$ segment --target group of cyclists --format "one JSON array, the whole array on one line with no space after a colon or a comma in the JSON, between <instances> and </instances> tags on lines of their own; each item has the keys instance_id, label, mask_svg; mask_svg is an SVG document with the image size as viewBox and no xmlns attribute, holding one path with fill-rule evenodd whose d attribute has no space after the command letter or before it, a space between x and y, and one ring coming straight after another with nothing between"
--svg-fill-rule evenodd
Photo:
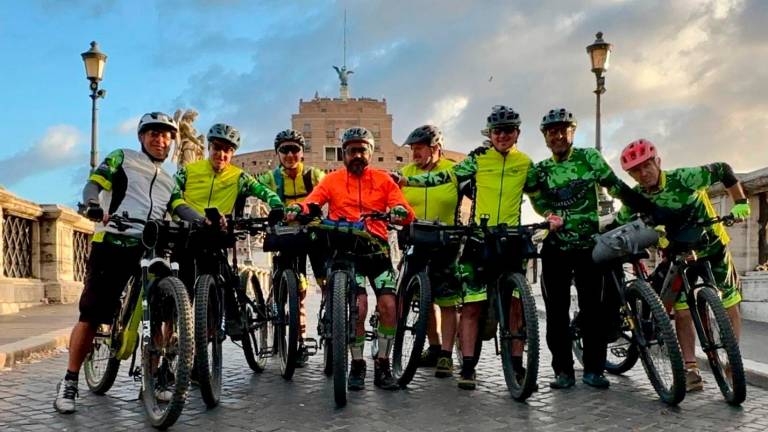
<instances>
[{"instance_id":1,"label":"group of cyclists","mask_svg":"<svg viewBox=\"0 0 768 432\"><path fill-rule=\"evenodd\" d=\"M220 215L229 215L245 197L256 197L269 205L271 222L294 223L303 216L322 216L331 220L363 221L372 248L380 252L369 256L358 267L376 293L379 322L377 332L378 352L374 364L374 385L387 391L400 388L389 364L396 330L397 275L390 259L387 221L361 217L372 212L387 213L391 224L406 225L416 220L459 226L462 197L471 199L470 224L520 226L524 193L535 209L549 224L550 234L543 240L541 289L546 309L546 341L552 357L553 389L568 389L576 384L571 346L570 314L571 284L577 288L583 343L584 384L605 389L611 384L604 374L607 346L619 329L617 305L610 290L603 288L601 268L592 261L591 253L599 227L598 190L602 187L624 204L616 219L619 224L641 214L670 230L682 220L717 216L705 188L722 181L735 204L730 212L737 218L748 218L751 208L730 166L725 163L663 171L657 147L645 138L631 142L621 153L621 166L638 184L633 188L621 181L597 150L572 146L578 121L572 112L563 108L549 110L538 125L551 156L535 164L517 145L523 119L510 106L494 105L482 131L489 141L470 152L466 159L454 164L443 156L443 133L434 125L419 126L404 140L412 152L412 163L393 173L371 166L375 143L373 133L359 126L345 130L341 140L345 166L328 174L303 164L304 138L299 131L288 129L277 134L273 146L280 163L276 169L255 177L230 163L242 140L236 128L225 124L214 124L207 134L208 158L188 164L172 176L161 167L179 130L173 118L157 111L143 115L138 126L139 150L121 149L111 152L89 177L82 196L88 218L99 219L87 265L84 289L80 301L80 317L72 331L66 374L58 384L54 407L60 413L75 412L79 373L100 324L111 324L124 285L137 271L142 251L140 226L117 230L108 217L127 211L133 218L162 219L171 216L186 221L226 226L227 220L206 220L205 208L217 208ZM449 260L452 278L444 271L431 274L435 309L428 330L429 346L419 359L422 366L435 368L435 377L453 377L453 338L460 338L461 366L457 382L461 389L475 390L480 318L487 302L487 287L475 276L479 257L466 253ZM728 236L721 224L706 228L707 246L697 251L700 259L709 261L738 339L740 327L738 278L727 246ZM689 391L702 389L703 383L695 359L695 335L684 298L675 304L676 328L687 369L686 386ZM367 301L364 284L360 284L356 336L350 346L349 390L361 390L365 387L366 363L363 355ZM180 259L182 279L194 299L195 251L189 251ZM306 268L307 257L322 288L324 256L311 251L300 257L300 269ZM301 337L306 339L306 275L299 282ZM504 263L524 274L526 262ZM296 367L306 363L306 350L302 349ZM227 317L227 333L238 331ZM519 369L522 361L512 353L512 363ZM167 397L162 389L155 389L158 400ZM440 315L440 332L434 317Z\"/></svg>"}]
</instances>

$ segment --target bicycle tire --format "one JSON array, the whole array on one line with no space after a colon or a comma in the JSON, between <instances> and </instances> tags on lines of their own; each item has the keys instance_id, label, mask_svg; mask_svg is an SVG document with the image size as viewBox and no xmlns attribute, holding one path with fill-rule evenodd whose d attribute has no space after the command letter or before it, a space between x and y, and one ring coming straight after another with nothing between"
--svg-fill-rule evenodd
<instances>
[{"instance_id":1,"label":"bicycle tire","mask_svg":"<svg viewBox=\"0 0 768 432\"><path fill-rule=\"evenodd\" d=\"M223 313L221 293L213 275L203 274L196 279L194 292L195 296L194 304L195 314L195 367L197 374L197 378L202 398L208 408L213 408L219 404L221 394L222 376L222 325Z\"/></svg>"},{"instance_id":2,"label":"bicycle tire","mask_svg":"<svg viewBox=\"0 0 768 432\"><path fill-rule=\"evenodd\" d=\"M294 374L298 355L299 325L298 275L291 269L283 269L281 274L275 295L278 314L277 318L279 325L275 327L275 339L277 343L277 349L281 363L281 374L284 379L290 380Z\"/></svg>"},{"instance_id":3,"label":"bicycle tire","mask_svg":"<svg viewBox=\"0 0 768 432\"><path fill-rule=\"evenodd\" d=\"M632 369L636 364L639 359L639 353L637 347L633 342L631 332L627 329L622 328L617 340L608 344L605 366L605 371L614 375L620 375ZM583 366L583 344L581 339L580 330L576 322L576 317L571 319L572 349L575 359Z\"/></svg>"},{"instance_id":4,"label":"bicycle tire","mask_svg":"<svg viewBox=\"0 0 768 432\"><path fill-rule=\"evenodd\" d=\"M334 399L338 407L346 406L347 400L348 344L349 337L348 333L349 329L349 310L348 297L352 297L348 290L348 282L346 272L338 271L331 274L332 299L331 303L332 311L332 344L334 395Z\"/></svg>"},{"instance_id":5,"label":"bicycle tire","mask_svg":"<svg viewBox=\"0 0 768 432\"><path fill-rule=\"evenodd\" d=\"M742 359L739 347L734 335L730 319L715 288L708 286L704 286L696 290L696 297L698 316L707 340L700 340L702 348L707 356L711 370L727 403L736 406L740 405L746 398L746 383ZM727 371L730 366L731 378L727 376ZM715 334L713 324L717 325L717 336ZM723 350L724 358L719 354L719 350Z\"/></svg>"},{"instance_id":6,"label":"bicycle tire","mask_svg":"<svg viewBox=\"0 0 768 432\"><path fill-rule=\"evenodd\" d=\"M190 375L194 359L194 326L192 311L186 289L182 281L175 277L170 276L161 279L148 295L149 310L144 313L149 315L149 322L143 322L142 361L142 396L146 414L153 427L160 429L166 429L175 423L184 408L190 384ZM164 372L164 367L176 369L163 378L173 385L172 396L164 408L160 406L155 394L155 387L158 383L153 372ZM174 325L168 341L177 343L176 349L167 350L156 346L153 330L160 328L169 318ZM163 355L154 363L154 354L159 352L171 355ZM175 367L169 365L175 362Z\"/></svg>"},{"instance_id":7,"label":"bicycle tire","mask_svg":"<svg viewBox=\"0 0 768 432\"><path fill-rule=\"evenodd\" d=\"M239 310L240 308L242 335L241 346L247 363L251 370L257 373L264 372L269 357L260 355L260 351L262 347L267 345L268 335L267 322L259 322L259 312L255 309L260 309L264 312L266 307L262 290L257 277L250 271L246 270L241 273L240 277L241 289L245 291L245 296L251 301L239 301Z\"/></svg>"},{"instance_id":8,"label":"bicycle tire","mask_svg":"<svg viewBox=\"0 0 768 432\"><path fill-rule=\"evenodd\" d=\"M114 357L111 347L115 337L111 329L109 333L104 332L102 334L98 331L93 341L91 350L87 356L83 364L83 369L86 382L92 393L99 395L104 395L113 385L118 374L121 361ZM100 368L96 364L101 362L94 360L94 356L106 362L103 371L99 374Z\"/></svg>"},{"instance_id":9,"label":"bicycle tire","mask_svg":"<svg viewBox=\"0 0 768 432\"><path fill-rule=\"evenodd\" d=\"M424 346L429 318L432 309L431 286L426 271L422 271L415 274L409 279L405 289L398 292L397 304L397 323L392 358L392 372L401 387L405 387L413 378L418 368L421 354ZM406 338L411 339L411 344L407 347ZM409 322L409 317L415 317L414 321Z\"/></svg>"},{"instance_id":10,"label":"bicycle tire","mask_svg":"<svg viewBox=\"0 0 768 432\"><path fill-rule=\"evenodd\" d=\"M628 286L625 294L628 310L635 323L632 327L633 331L633 338L639 352L639 356L650 382L663 402L670 405L677 405L684 399L686 392L684 363L676 335L671 322L657 294L647 282L639 280L633 280Z\"/></svg>"},{"instance_id":11,"label":"bicycle tire","mask_svg":"<svg viewBox=\"0 0 768 432\"><path fill-rule=\"evenodd\" d=\"M536 390L539 364L539 344L538 317L534 298L530 287L524 276L518 273L506 273L500 278L497 290L497 302L499 321L499 341L502 366L508 389L513 399L520 402L524 401ZM515 335L508 329L509 323L508 317L509 303L502 301L501 294L508 294L511 302L512 293L515 286L518 290L523 314L522 331ZM523 358L524 370L515 370L512 360L513 340L523 337ZM504 335L505 330L510 336Z\"/></svg>"},{"instance_id":12,"label":"bicycle tire","mask_svg":"<svg viewBox=\"0 0 768 432\"><path fill-rule=\"evenodd\" d=\"M83 366L83 370L86 383L93 394L103 395L110 390L114 383L118 374L121 360L115 357L119 334L126 329L131 314L134 310L139 297L137 288L135 295L131 289L134 279L130 278L125 287L120 309L115 314L109 333L97 331L92 344L92 349L86 357ZM100 368L95 365L94 356L99 355L107 360L102 373L98 373Z\"/></svg>"}]
</instances>

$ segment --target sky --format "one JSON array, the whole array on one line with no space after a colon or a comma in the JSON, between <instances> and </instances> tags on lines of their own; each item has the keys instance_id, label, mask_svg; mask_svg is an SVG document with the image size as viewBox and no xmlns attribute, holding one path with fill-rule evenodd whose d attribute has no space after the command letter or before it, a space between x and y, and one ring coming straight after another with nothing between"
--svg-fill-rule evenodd
<instances>
[{"instance_id":1,"label":"sky","mask_svg":"<svg viewBox=\"0 0 768 432\"><path fill-rule=\"evenodd\" d=\"M201 113L195 125L201 133L216 121L238 126L244 137L243 151L270 148L275 133L290 126L290 115L298 111L299 99L338 95L338 78L331 66L343 64L343 16L347 9L347 68L354 70L349 86L353 97L386 98L393 119L393 141L401 143L413 128L429 122L443 128L448 149L467 152L483 142L480 133L492 105L507 104L520 112L523 120L519 148L537 161L549 156L537 124L550 108L567 107L579 119L575 146L595 145L595 80L585 48L600 30L613 46L602 107L604 157L619 172L618 156L624 145L642 136L658 144L664 168L699 165L716 161L728 161L738 173L768 167L768 35L768 2L760 0L720 0L632 1L612 0L526 1L492 0L390 1L86 0L32 0L0 4L0 50L4 58L0 82L5 108L0 111L0 185L22 197L40 203L76 204L89 169L91 103L81 55L94 39L108 56L102 87L108 91L105 99L99 100L99 157L116 148L138 148L135 127L143 112L194 108Z\"/></svg>"}]
</instances>

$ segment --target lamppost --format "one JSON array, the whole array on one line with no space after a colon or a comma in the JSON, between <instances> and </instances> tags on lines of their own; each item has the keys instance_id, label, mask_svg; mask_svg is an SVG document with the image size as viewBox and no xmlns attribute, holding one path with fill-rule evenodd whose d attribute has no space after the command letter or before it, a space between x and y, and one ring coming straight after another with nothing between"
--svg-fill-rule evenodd
<instances>
[{"instance_id":1,"label":"lamppost","mask_svg":"<svg viewBox=\"0 0 768 432\"><path fill-rule=\"evenodd\" d=\"M596 40L590 45L585 48L590 57L592 71L596 77L596 88L594 92L596 95L596 115L595 144L596 149L600 152L602 151L601 142L601 95L606 92L604 74L607 70L609 66L609 61L612 45L604 41L602 32L596 33ZM600 187L598 196L601 215L606 215L613 212L613 201L609 199L604 190Z\"/></svg>"},{"instance_id":2,"label":"lamppost","mask_svg":"<svg viewBox=\"0 0 768 432\"><path fill-rule=\"evenodd\" d=\"M104 98L107 90L99 89L99 83L102 79L104 69L107 57L108 56L99 50L97 42L91 41L89 50L81 54L85 66L87 78L90 82L92 105L91 145L90 161L91 171L95 170L98 162L97 137L97 99Z\"/></svg>"}]
</instances>

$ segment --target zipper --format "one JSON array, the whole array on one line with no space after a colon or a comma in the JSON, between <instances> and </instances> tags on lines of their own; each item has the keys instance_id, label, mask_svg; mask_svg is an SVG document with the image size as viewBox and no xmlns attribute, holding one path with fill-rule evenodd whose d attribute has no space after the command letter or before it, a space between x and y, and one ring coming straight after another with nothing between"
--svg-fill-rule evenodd
<instances>
[{"instance_id":1,"label":"zipper","mask_svg":"<svg viewBox=\"0 0 768 432\"><path fill-rule=\"evenodd\" d=\"M502 155L503 159L501 178L500 190L499 195L497 213L497 226L500 222L500 218L501 206L503 190L504 172L505 173L506 158L507 154L503 154L505 155Z\"/></svg>"},{"instance_id":2,"label":"zipper","mask_svg":"<svg viewBox=\"0 0 768 432\"><path fill-rule=\"evenodd\" d=\"M153 197L152 193L154 184L158 174L159 168L156 164L155 167L155 173L150 183L149 192L149 209L147 217L146 221L150 220L153 208Z\"/></svg>"},{"instance_id":3,"label":"zipper","mask_svg":"<svg viewBox=\"0 0 768 432\"><path fill-rule=\"evenodd\" d=\"M212 177L208 200L207 207L210 208L211 199L216 175L215 171Z\"/></svg>"}]
</instances>

